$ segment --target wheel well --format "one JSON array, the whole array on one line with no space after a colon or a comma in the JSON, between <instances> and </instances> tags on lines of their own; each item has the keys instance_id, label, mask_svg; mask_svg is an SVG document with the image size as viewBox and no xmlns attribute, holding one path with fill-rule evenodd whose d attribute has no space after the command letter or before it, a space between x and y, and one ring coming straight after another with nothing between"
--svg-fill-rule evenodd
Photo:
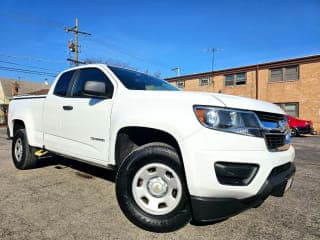
<instances>
[{"instance_id":1,"label":"wheel well","mask_svg":"<svg viewBox=\"0 0 320 240\"><path fill-rule=\"evenodd\" d=\"M181 160L181 152L177 141L173 136L166 132L161 130L143 127L127 127L122 129L118 132L115 149L115 156L116 166L119 166L126 156L130 153L135 149L145 144L155 142L160 142L165 143L175 148Z\"/></svg>"},{"instance_id":2,"label":"wheel well","mask_svg":"<svg viewBox=\"0 0 320 240\"><path fill-rule=\"evenodd\" d=\"M14 120L13 125L13 136L14 136L17 130L21 129L25 129L25 125L23 121L21 120Z\"/></svg>"}]
</instances>

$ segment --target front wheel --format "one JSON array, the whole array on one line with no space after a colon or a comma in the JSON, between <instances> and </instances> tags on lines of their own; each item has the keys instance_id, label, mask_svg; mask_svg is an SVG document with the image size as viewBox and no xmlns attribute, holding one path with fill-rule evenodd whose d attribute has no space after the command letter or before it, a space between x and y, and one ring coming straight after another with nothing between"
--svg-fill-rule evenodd
<instances>
[{"instance_id":1,"label":"front wheel","mask_svg":"<svg viewBox=\"0 0 320 240\"><path fill-rule=\"evenodd\" d=\"M189 222L191 218L189 203L183 172L183 168L178 155L174 148L166 144L160 143L151 143L140 147L132 152L124 161L119 168L116 179L116 191L117 197L120 207L129 220L138 226L146 230L156 232L169 232L181 228Z\"/></svg>"}]
</instances>

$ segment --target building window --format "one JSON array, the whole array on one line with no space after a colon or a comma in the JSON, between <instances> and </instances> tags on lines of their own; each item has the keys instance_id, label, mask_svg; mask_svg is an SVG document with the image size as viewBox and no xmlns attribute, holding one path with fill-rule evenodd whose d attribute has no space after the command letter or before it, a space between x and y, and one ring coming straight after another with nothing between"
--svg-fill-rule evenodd
<instances>
[{"instance_id":1,"label":"building window","mask_svg":"<svg viewBox=\"0 0 320 240\"><path fill-rule=\"evenodd\" d=\"M239 73L235 74L225 75L225 86L241 85L245 85L246 83L246 73Z\"/></svg>"},{"instance_id":2,"label":"building window","mask_svg":"<svg viewBox=\"0 0 320 240\"><path fill-rule=\"evenodd\" d=\"M299 103L275 103L279 106L289 115L294 117L298 117L299 115Z\"/></svg>"},{"instance_id":3,"label":"building window","mask_svg":"<svg viewBox=\"0 0 320 240\"><path fill-rule=\"evenodd\" d=\"M225 86L230 86L234 85L234 75L226 75L225 78Z\"/></svg>"},{"instance_id":4,"label":"building window","mask_svg":"<svg viewBox=\"0 0 320 240\"><path fill-rule=\"evenodd\" d=\"M298 66L294 66L292 67L286 67L285 70L285 80L298 80L299 77L298 70L299 69Z\"/></svg>"},{"instance_id":5,"label":"building window","mask_svg":"<svg viewBox=\"0 0 320 240\"><path fill-rule=\"evenodd\" d=\"M271 69L270 72L270 80L273 81L282 81L283 77L283 69L281 68L277 68L279 69Z\"/></svg>"},{"instance_id":6,"label":"building window","mask_svg":"<svg viewBox=\"0 0 320 240\"><path fill-rule=\"evenodd\" d=\"M207 78L203 78L199 79L199 85L202 86L206 86L210 85L211 81L210 83L210 78L209 77Z\"/></svg>"},{"instance_id":7,"label":"building window","mask_svg":"<svg viewBox=\"0 0 320 240\"><path fill-rule=\"evenodd\" d=\"M182 81L178 81L176 82L176 86L179 88L184 88L185 86L185 82L183 79Z\"/></svg>"},{"instance_id":8,"label":"building window","mask_svg":"<svg viewBox=\"0 0 320 240\"><path fill-rule=\"evenodd\" d=\"M238 85L242 85L246 84L246 73L239 73L235 75L235 84Z\"/></svg>"},{"instance_id":9,"label":"building window","mask_svg":"<svg viewBox=\"0 0 320 240\"><path fill-rule=\"evenodd\" d=\"M299 78L299 66L290 66L288 67L278 68L270 69L270 81L273 82L283 81L298 80Z\"/></svg>"}]
</instances>

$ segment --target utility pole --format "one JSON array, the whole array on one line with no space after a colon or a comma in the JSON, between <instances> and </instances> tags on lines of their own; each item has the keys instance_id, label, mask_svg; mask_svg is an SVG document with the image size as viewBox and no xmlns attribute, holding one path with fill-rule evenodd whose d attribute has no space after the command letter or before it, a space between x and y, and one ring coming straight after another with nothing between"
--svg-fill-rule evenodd
<instances>
[{"instance_id":1,"label":"utility pole","mask_svg":"<svg viewBox=\"0 0 320 240\"><path fill-rule=\"evenodd\" d=\"M87 35L91 35L90 33L79 31L79 25L78 18L76 18L75 26L70 28L64 27L64 28L67 33L72 32L74 33L74 38L75 42L74 44L72 40L69 41L68 46L70 50L70 51L74 53L74 58L73 60L68 58L67 60L74 63L76 67L77 65L78 67L79 63L84 63L79 61L79 34Z\"/></svg>"},{"instance_id":2,"label":"utility pole","mask_svg":"<svg viewBox=\"0 0 320 240\"><path fill-rule=\"evenodd\" d=\"M179 66L171 69L171 70L175 72L176 72L176 76L178 76L179 78L180 74L180 67Z\"/></svg>"},{"instance_id":3,"label":"utility pole","mask_svg":"<svg viewBox=\"0 0 320 240\"><path fill-rule=\"evenodd\" d=\"M215 48L209 48L208 47L207 52L211 52L212 54L212 66L211 70L213 73L214 69L214 65L215 57L215 52L222 51L225 49Z\"/></svg>"}]
</instances>

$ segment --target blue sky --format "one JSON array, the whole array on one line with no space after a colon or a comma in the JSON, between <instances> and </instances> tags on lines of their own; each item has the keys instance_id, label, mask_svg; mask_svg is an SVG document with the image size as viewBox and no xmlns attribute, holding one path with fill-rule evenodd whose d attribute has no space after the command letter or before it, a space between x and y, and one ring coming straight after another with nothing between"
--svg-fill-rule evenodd
<instances>
[{"instance_id":1,"label":"blue sky","mask_svg":"<svg viewBox=\"0 0 320 240\"><path fill-rule=\"evenodd\" d=\"M79 18L80 30L91 32L92 36L80 36L81 53L80 60L90 58L125 63L137 68L142 71L148 69L150 73L160 72L162 77L168 77L176 75L170 69L180 65L182 75L211 70L211 55L204 50L211 47L221 48L225 50L216 53L215 69L221 69L320 53L320 0L294 0L234 1L230 0L222 1L123 1L119 0L115 1L96 0L86 1L43 1L1 0L0 7L0 67L6 67L46 72L58 72L71 66L65 59L70 57L66 42L74 36L63 31L63 26L73 27L76 17ZM0 77L6 77L42 81L46 77L51 83L54 77L42 75L13 72L0 69Z\"/></svg>"}]
</instances>

